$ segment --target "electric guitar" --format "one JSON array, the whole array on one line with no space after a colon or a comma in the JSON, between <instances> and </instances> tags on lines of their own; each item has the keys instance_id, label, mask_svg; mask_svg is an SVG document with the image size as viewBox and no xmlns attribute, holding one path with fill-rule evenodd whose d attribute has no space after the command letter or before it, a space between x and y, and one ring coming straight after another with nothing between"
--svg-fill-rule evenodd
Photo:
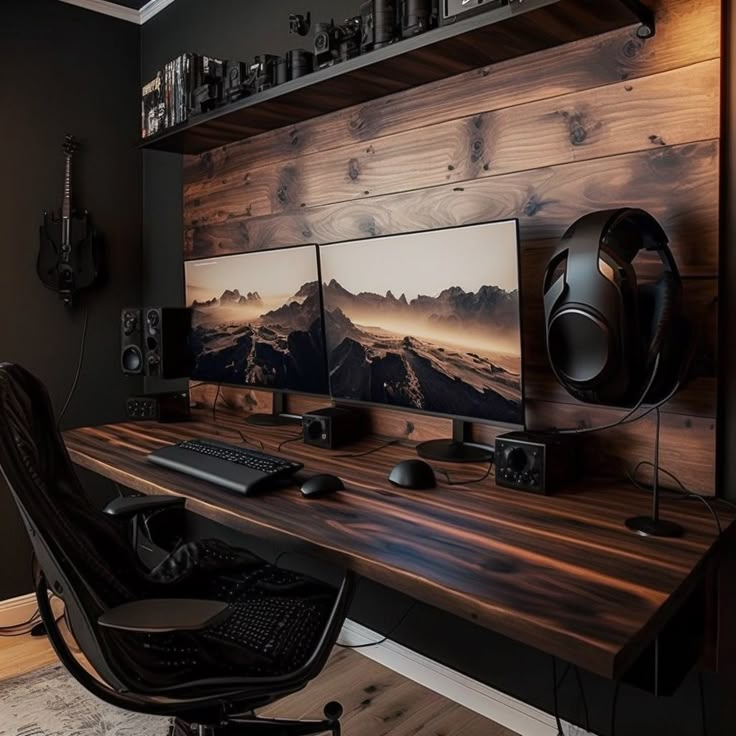
<instances>
[{"instance_id":1,"label":"electric guitar","mask_svg":"<svg viewBox=\"0 0 736 736\"><path fill-rule=\"evenodd\" d=\"M65 169L62 205L59 213L44 212L44 220L40 230L40 247L37 263L38 276L46 287L59 293L60 297L67 306L72 306L77 292L93 285L99 276L99 257L96 234L91 225L87 210L80 213L72 209L72 159L77 147L74 137L67 135L63 148L65 155Z\"/></svg>"}]
</instances>

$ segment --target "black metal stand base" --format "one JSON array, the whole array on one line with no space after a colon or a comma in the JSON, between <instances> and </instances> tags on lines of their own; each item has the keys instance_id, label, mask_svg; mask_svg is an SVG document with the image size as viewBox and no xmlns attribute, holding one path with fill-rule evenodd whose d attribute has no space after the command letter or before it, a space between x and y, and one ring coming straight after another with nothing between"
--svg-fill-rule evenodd
<instances>
[{"instance_id":1,"label":"black metal stand base","mask_svg":"<svg viewBox=\"0 0 736 736\"><path fill-rule=\"evenodd\" d=\"M464 463L474 463L491 462L494 457L494 449L485 446L450 440L433 440L418 445L416 449L419 456L425 459L436 461Z\"/></svg>"},{"instance_id":2,"label":"black metal stand base","mask_svg":"<svg viewBox=\"0 0 736 736\"><path fill-rule=\"evenodd\" d=\"M246 420L246 424L253 426L269 427L292 426L300 423L300 418L285 414L286 409L284 393L274 392L272 396L272 411L270 414L264 413L258 413L249 415Z\"/></svg>"},{"instance_id":3,"label":"black metal stand base","mask_svg":"<svg viewBox=\"0 0 736 736\"><path fill-rule=\"evenodd\" d=\"M418 455L425 459L442 462L469 463L475 463L492 462L494 458L494 448L472 442L471 435L472 428L470 424L462 420L454 419L452 425L452 439L432 440L419 444L416 449Z\"/></svg>"},{"instance_id":4,"label":"black metal stand base","mask_svg":"<svg viewBox=\"0 0 736 736\"><path fill-rule=\"evenodd\" d=\"M299 423L299 420L295 418L276 414L252 414L247 417L245 423L252 426L273 427L295 425Z\"/></svg>"},{"instance_id":5,"label":"black metal stand base","mask_svg":"<svg viewBox=\"0 0 736 736\"><path fill-rule=\"evenodd\" d=\"M625 521L627 528L642 536L647 536L667 538L675 538L683 536L685 531L682 526L674 522L658 519L648 516L631 517Z\"/></svg>"}]
</instances>

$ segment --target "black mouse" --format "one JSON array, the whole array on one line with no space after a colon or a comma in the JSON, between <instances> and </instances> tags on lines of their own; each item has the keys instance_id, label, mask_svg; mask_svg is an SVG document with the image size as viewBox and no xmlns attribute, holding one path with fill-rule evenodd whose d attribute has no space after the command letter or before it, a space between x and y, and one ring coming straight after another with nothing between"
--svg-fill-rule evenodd
<instances>
[{"instance_id":1,"label":"black mouse","mask_svg":"<svg viewBox=\"0 0 736 736\"><path fill-rule=\"evenodd\" d=\"M327 474L322 474L310 478L303 483L301 487L301 493L306 498L319 498L345 489L344 485L341 479L336 476Z\"/></svg>"},{"instance_id":2,"label":"black mouse","mask_svg":"<svg viewBox=\"0 0 736 736\"><path fill-rule=\"evenodd\" d=\"M389 481L393 484L400 487L417 490L426 490L436 487L436 481L435 474L431 466L422 460L414 459L403 461L396 465L389 474Z\"/></svg>"}]
</instances>

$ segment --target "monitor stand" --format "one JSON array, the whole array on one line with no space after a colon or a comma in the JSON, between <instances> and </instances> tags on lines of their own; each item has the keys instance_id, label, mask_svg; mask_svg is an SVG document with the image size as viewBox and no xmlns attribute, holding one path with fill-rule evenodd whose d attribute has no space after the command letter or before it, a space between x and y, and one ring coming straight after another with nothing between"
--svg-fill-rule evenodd
<instances>
[{"instance_id":1,"label":"monitor stand","mask_svg":"<svg viewBox=\"0 0 736 736\"><path fill-rule=\"evenodd\" d=\"M452 439L427 441L418 445L416 449L419 456L428 460L463 463L469 463L492 462L494 458L494 449L488 446L474 443L470 440L472 428L471 423L460 420L454 419L453 426Z\"/></svg>"},{"instance_id":2,"label":"monitor stand","mask_svg":"<svg viewBox=\"0 0 736 736\"><path fill-rule=\"evenodd\" d=\"M285 413L285 405L284 394L276 391L273 395L272 413L268 414L264 413L256 413L248 416L245 423L252 426L273 427L294 425L300 423L300 417L293 415L289 415Z\"/></svg>"}]
</instances>

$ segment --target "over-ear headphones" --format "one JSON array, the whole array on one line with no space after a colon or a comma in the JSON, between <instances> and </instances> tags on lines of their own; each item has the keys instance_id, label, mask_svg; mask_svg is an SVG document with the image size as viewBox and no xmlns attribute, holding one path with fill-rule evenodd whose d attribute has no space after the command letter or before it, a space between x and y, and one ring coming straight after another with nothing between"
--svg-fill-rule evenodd
<instances>
[{"instance_id":1,"label":"over-ear headphones","mask_svg":"<svg viewBox=\"0 0 736 736\"><path fill-rule=\"evenodd\" d=\"M654 217L640 209L625 208L596 212L583 216L568 229L547 265L544 283L544 303L548 357L556 377L571 395L588 403L631 406L642 400L655 402L667 396L681 378L688 353L689 329L682 313L681 301L682 283L666 234ZM655 283L639 285L632 261L641 250L657 253L663 268Z\"/></svg>"}]
</instances>

